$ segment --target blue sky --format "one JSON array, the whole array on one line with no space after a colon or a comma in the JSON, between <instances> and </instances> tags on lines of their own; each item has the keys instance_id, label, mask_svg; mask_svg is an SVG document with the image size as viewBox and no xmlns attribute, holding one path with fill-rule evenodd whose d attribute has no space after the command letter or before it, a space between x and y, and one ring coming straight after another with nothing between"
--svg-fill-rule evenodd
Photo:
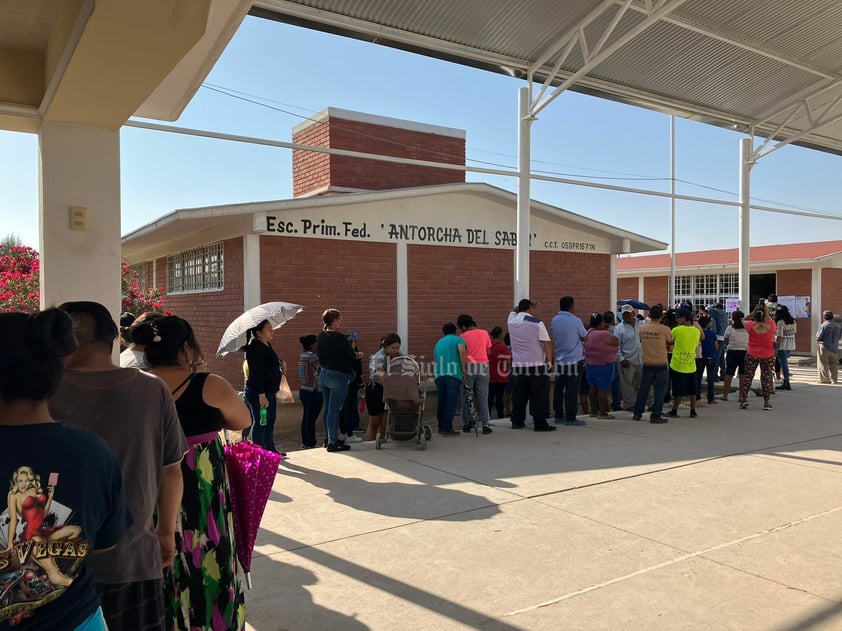
<instances>
[{"instance_id":1,"label":"blue sky","mask_svg":"<svg viewBox=\"0 0 842 631\"><path fill-rule=\"evenodd\" d=\"M248 17L207 79L206 84L244 93L276 109L259 106L202 87L176 124L228 133L290 140L292 127L311 114L331 106L467 130L467 158L515 167L517 148L517 91L525 82L379 46ZM177 208L291 198L291 151L126 128L121 132L123 232L127 232ZM544 109L533 126L533 169L550 171L570 177L603 176L612 184L669 191L669 116L569 92ZM766 205L788 205L842 215L839 173L842 157L788 146L759 162L752 171L752 197ZM666 242L669 238L669 200L533 180L532 198ZM0 236L16 232L28 245L38 245L38 187L37 136L0 131ZM676 119L676 178L737 193L739 133ZM677 202L677 251L737 247L737 209L717 205ZM752 212L752 245L761 245L842 238L842 222ZM737 197L679 182L678 193L733 200ZM515 179L468 173L467 179L515 190Z\"/></svg>"}]
</instances>

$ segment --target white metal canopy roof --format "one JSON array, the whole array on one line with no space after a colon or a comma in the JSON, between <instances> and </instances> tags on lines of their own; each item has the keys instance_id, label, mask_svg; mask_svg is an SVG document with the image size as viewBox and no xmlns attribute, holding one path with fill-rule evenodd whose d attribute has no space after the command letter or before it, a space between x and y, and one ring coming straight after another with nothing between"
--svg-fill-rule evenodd
<instances>
[{"instance_id":1,"label":"white metal canopy roof","mask_svg":"<svg viewBox=\"0 0 842 631\"><path fill-rule=\"evenodd\" d=\"M546 84L544 89L536 89L530 110L535 115L559 92L567 88L765 137L842 154L842 1L826 0L424 0L256 0L250 14L421 53ZM761 146L754 154L758 158L766 148Z\"/></svg>"}]
</instances>

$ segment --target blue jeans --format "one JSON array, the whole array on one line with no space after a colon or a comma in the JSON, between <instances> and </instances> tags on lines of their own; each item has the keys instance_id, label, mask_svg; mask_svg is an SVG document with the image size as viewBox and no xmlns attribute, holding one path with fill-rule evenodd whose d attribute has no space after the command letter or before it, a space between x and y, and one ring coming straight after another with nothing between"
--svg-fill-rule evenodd
<instances>
[{"instance_id":1,"label":"blue jeans","mask_svg":"<svg viewBox=\"0 0 842 631\"><path fill-rule=\"evenodd\" d=\"M320 374L320 382L324 400L324 422L326 430L328 443L336 443L338 439L339 414L347 396L348 386L354 374L327 369L322 366Z\"/></svg>"},{"instance_id":2,"label":"blue jeans","mask_svg":"<svg viewBox=\"0 0 842 631\"><path fill-rule=\"evenodd\" d=\"M702 385L701 387L702 379L707 363L704 357L700 358L696 357L695 362L696 369L695 376L695 393L697 400L701 400L702 392Z\"/></svg>"},{"instance_id":3,"label":"blue jeans","mask_svg":"<svg viewBox=\"0 0 842 631\"><path fill-rule=\"evenodd\" d=\"M267 450L275 450L274 437L274 429L276 418L276 405L277 401L274 393L270 394L265 394L268 400L267 417L267 421L265 426L260 425L260 410L259 393L254 390L247 385L245 388L245 396L252 416L251 435L252 441Z\"/></svg>"},{"instance_id":4,"label":"blue jeans","mask_svg":"<svg viewBox=\"0 0 842 631\"><path fill-rule=\"evenodd\" d=\"M340 432L350 436L355 431L360 431L359 425L360 421L358 402L358 389L357 384L349 384L348 391L339 416L339 424Z\"/></svg>"},{"instance_id":5,"label":"blue jeans","mask_svg":"<svg viewBox=\"0 0 842 631\"><path fill-rule=\"evenodd\" d=\"M718 380L724 380L726 373L726 354L727 346L724 341L718 339L719 350L718 352L719 356L719 360L718 364L719 368L718 373Z\"/></svg>"},{"instance_id":6,"label":"blue jeans","mask_svg":"<svg viewBox=\"0 0 842 631\"><path fill-rule=\"evenodd\" d=\"M488 403L488 395L490 378L489 369L489 364L468 364L468 373L465 377L463 388L473 389L477 406L478 417L483 426L488 426L490 421L490 413ZM463 392L462 401L462 408L461 412L463 424L469 424L474 421L471 419L465 394Z\"/></svg>"},{"instance_id":7,"label":"blue jeans","mask_svg":"<svg viewBox=\"0 0 842 631\"><path fill-rule=\"evenodd\" d=\"M669 376L669 370L667 366L648 366L644 365L642 369L640 389L639 388L633 411L634 415L641 416L645 410L646 401L650 387L654 386L654 397L650 419L661 418L664 401L668 386Z\"/></svg>"},{"instance_id":8,"label":"blue jeans","mask_svg":"<svg viewBox=\"0 0 842 631\"><path fill-rule=\"evenodd\" d=\"M321 411L324 399L321 391L300 389L299 396L303 406L303 412L301 426L301 441L303 446L308 447L316 447L316 422Z\"/></svg>"},{"instance_id":9,"label":"blue jeans","mask_svg":"<svg viewBox=\"0 0 842 631\"><path fill-rule=\"evenodd\" d=\"M715 400L714 384L719 364L719 358L717 354L716 356L704 358L707 377L707 400L709 403Z\"/></svg>"},{"instance_id":10,"label":"blue jeans","mask_svg":"<svg viewBox=\"0 0 842 631\"><path fill-rule=\"evenodd\" d=\"M453 431L453 420L455 413L457 400L461 391L462 381L456 377L447 375L434 378L438 393L437 410L438 431Z\"/></svg>"},{"instance_id":11,"label":"blue jeans","mask_svg":"<svg viewBox=\"0 0 842 631\"><path fill-rule=\"evenodd\" d=\"M784 379L788 381L790 378L790 371L788 361L791 351L789 350L782 350L778 349L777 353Z\"/></svg>"}]
</instances>

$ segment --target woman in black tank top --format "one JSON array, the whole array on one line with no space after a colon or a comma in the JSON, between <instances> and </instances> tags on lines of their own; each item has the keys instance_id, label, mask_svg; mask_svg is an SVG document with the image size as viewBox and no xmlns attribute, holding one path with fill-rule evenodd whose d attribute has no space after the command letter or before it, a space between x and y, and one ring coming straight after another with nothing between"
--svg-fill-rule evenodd
<instances>
[{"instance_id":1,"label":"woman in black tank top","mask_svg":"<svg viewBox=\"0 0 842 631\"><path fill-rule=\"evenodd\" d=\"M229 383L219 375L194 372L203 363L201 352L188 322L175 316L168 316L137 327L132 336L140 335L146 346L146 356L152 372L166 383L173 395L181 424L191 447L181 464L184 487L182 505L176 529L176 552L171 573L165 576L165 600L168 629L214 628L215 621L224 620L224 629L242 629L240 622L245 620L243 588L237 575L235 548L230 511L230 495L224 462L224 451L219 435L221 429L240 431L251 424L251 415ZM205 568L218 566L219 577L205 577Z\"/></svg>"}]
</instances>

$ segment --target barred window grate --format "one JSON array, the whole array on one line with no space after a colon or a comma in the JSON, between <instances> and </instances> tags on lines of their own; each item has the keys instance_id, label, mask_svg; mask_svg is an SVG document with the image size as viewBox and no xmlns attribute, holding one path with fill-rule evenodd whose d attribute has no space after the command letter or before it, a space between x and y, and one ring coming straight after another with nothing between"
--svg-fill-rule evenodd
<instances>
[{"instance_id":1,"label":"barred window grate","mask_svg":"<svg viewBox=\"0 0 842 631\"><path fill-rule=\"evenodd\" d=\"M210 291L216 291L224 288L224 261L223 242L213 244L182 252L167 258L167 271L168 293L184 293Z\"/></svg>"},{"instance_id":2,"label":"barred window grate","mask_svg":"<svg viewBox=\"0 0 842 631\"><path fill-rule=\"evenodd\" d=\"M738 274L732 273L725 273L721 274L680 276L675 277L674 292L677 302L690 301L696 307L700 307L721 302L725 304L727 298L735 298L739 296L739 289Z\"/></svg>"},{"instance_id":3,"label":"barred window grate","mask_svg":"<svg viewBox=\"0 0 842 631\"><path fill-rule=\"evenodd\" d=\"M152 273L152 264L148 261L129 266L130 271L138 276L138 284L141 289L146 290L152 287L153 282Z\"/></svg>"}]
</instances>

